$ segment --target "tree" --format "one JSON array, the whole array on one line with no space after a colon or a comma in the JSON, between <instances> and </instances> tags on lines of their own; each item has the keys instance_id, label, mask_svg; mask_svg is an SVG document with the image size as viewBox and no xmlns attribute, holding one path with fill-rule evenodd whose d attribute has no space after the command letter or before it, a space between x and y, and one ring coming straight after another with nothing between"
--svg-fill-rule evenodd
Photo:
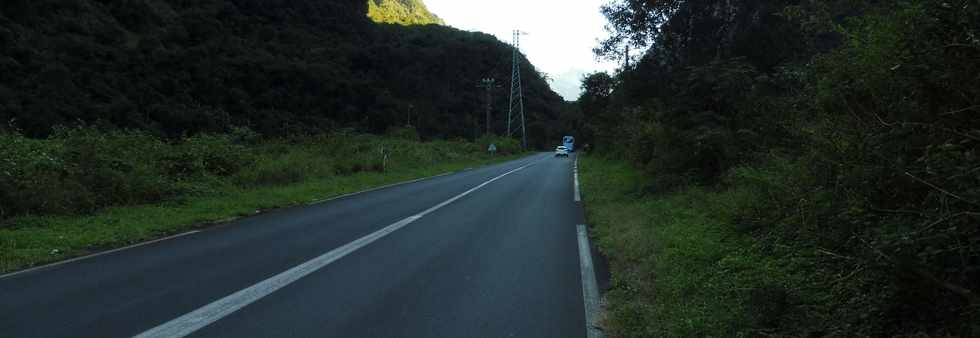
<instances>
[{"instance_id":1,"label":"tree","mask_svg":"<svg viewBox=\"0 0 980 338\"><path fill-rule=\"evenodd\" d=\"M362 132L383 133L391 126L405 124L404 107L415 105L422 137L474 137L468 117L483 110L482 94L472 82L486 77L507 78L510 74L510 46L487 34L461 31L440 25L405 26L372 22L365 14L377 4L405 11L406 20L436 20L420 0L235 0L157 1L40 0L29 2L4 1L0 13L0 119L5 123L13 118L26 135L45 138L56 124L93 124L101 120L125 128L145 128L162 135L176 136L206 132L223 132L236 125L246 125L271 136L351 127ZM557 120L563 103L531 65L523 64L529 123ZM532 144L546 144L549 133L529 134ZM495 107L506 107L506 95L496 95ZM23 14L12 17L9 11L23 3ZM505 114L495 114L498 126L503 129Z\"/></svg>"}]
</instances>

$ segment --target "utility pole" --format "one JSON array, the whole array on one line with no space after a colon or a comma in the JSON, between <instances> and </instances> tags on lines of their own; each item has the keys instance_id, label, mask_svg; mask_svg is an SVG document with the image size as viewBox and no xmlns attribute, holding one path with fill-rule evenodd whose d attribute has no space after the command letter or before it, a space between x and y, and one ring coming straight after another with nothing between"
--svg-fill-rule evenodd
<instances>
[{"instance_id":1,"label":"utility pole","mask_svg":"<svg viewBox=\"0 0 980 338\"><path fill-rule=\"evenodd\" d=\"M624 70L629 70L630 66L630 46L628 43L625 48L624 66Z\"/></svg>"},{"instance_id":2,"label":"utility pole","mask_svg":"<svg viewBox=\"0 0 980 338\"><path fill-rule=\"evenodd\" d=\"M513 127L514 119L519 116L521 125L522 143L523 149L527 148L526 124L520 70L520 36L528 34L519 30L513 30L512 79L510 102L510 107L508 113L508 120L507 137L513 137Z\"/></svg>"},{"instance_id":3,"label":"utility pole","mask_svg":"<svg viewBox=\"0 0 980 338\"><path fill-rule=\"evenodd\" d=\"M411 114L414 107L414 105L413 104L409 104L408 109L407 119L407 123L406 126L408 127L412 126L411 119Z\"/></svg>"},{"instance_id":4,"label":"utility pole","mask_svg":"<svg viewBox=\"0 0 980 338\"><path fill-rule=\"evenodd\" d=\"M492 89L495 88L496 80L492 78L485 78L481 80L481 83L478 87L484 88L486 91L485 103L486 115L486 135L490 135L492 131L491 124L492 100Z\"/></svg>"}]
</instances>

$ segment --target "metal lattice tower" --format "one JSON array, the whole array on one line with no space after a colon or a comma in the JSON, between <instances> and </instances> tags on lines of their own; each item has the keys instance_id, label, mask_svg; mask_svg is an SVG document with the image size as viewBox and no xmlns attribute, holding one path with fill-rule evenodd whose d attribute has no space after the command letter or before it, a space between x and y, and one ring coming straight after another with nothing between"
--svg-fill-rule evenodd
<instances>
[{"instance_id":1,"label":"metal lattice tower","mask_svg":"<svg viewBox=\"0 0 980 338\"><path fill-rule=\"evenodd\" d=\"M527 141L525 121L525 116L520 69L520 36L528 34L519 30L513 30L513 57L512 80L510 103L510 107L508 113L507 136L513 137L514 128L512 126L516 117L520 119L520 126L522 137L522 144L525 149L527 148Z\"/></svg>"}]
</instances>

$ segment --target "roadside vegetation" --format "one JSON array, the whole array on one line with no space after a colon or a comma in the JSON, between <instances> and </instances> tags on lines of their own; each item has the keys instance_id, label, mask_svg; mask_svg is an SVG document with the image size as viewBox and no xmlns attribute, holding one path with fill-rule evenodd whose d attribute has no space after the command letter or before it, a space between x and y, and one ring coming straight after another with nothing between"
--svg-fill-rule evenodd
<instances>
[{"instance_id":1,"label":"roadside vegetation","mask_svg":"<svg viewBox=\"0 0 980 338\"><path fill-rule=\"evenodd\" d=\"M616 0L604 9L615 35L596 50L608 58L624 57L624 46L646 51L616 74L593 74L585 79L579 105L585 117L579 140L593 145L593 154L581 163L589 218L598 228L597 240L611 261L614 283L609 295L611 315L607 324L616 336L639 337L713 336L780 337L968 337L980 335L980 163L980 7L974 1L769 1L716 2Z\"/></svg>"},{"instance_id":2,"label":"roadside vegetation","mask_svg":"<svg viewBox=\"0 0 980 338\"><path fill-rule=\"evenodd\" d=\"M479 136L486 129L502 133L507 115L494 111L491 129L484 125L485 92L475 85L481 78L509 78L511 47L490 35L447 28L420 0L253 1L237 0L168 1L16 0L0 2L0 273L186 230L207 223L252 214L257 210L294 205L380 185L455 170L516 156L520 148L514 140ZM531 147L542 147L563 135L565 104L529 62L522 62ZM508 98L499 91L492 93L492 107L506 107ZM499 157L484 154L490 142L498 144Z\"/></svg>"},{"instance_id":3,"label":"roadside vegetation","mask_svg":"<svg viewBox=\"0 0 980 338\"><path fill-rule=\"evenodd\" d=\"M607 298L612 306L604 326L616 337L733 337L756 336L770 328L806 319L803 312L792 307L804 301L812 303L818 295L814 290L825 286L802 273L806 267L804 252L785 246L769 247L739 229L739 216L760 203L763 197L751 189L732 189L717 192L693 186L667 195L651 190L654 181L628 162L591 156L580 160L580 171L589 222L593 225L599 248L610 260L613 278Z\"/></svg>"},{"instance_id":4,"label":"roadside vegetation","mask_svg":"<svg viewBox=\"0 0 980 338\"><path fill-rule=\"evenodd\" d=\"M80 127L59 129L48 139L32 139L10 131L0 131L0 273L175 233L216 222L253 214L260 210L297 205L395 182L433 175L511 158L521 153L520 146L515 140L486 137L474 143L465 140L421 142L413 127L392 128L383 136L337 132L330 134L279 139L264 139L248 129L238 127L225 134L203 134L177 139L163 139L141 131ZM486 154L487 145L492 142L498 145L498 156L492 157Z\"/></svg>"}]
</instances>

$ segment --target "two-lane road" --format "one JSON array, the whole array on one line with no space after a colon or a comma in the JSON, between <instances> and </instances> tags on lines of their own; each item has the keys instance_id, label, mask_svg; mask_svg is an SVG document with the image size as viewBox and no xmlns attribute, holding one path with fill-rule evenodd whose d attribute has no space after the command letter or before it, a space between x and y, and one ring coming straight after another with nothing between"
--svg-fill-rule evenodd
<instances>
[{"instance_id":1,"label":"two-lane road","mask_svg":"<svg viewBox=\"0 0 980 338\"><path fill-rule=\"evenodd\" d=\"M305 207L277 211L176 238L12 276L0 277L0 337L528 337L585 337L587 330L583 280L588 280L582 265L576 227L584 221L573 177L573 160L541 154L520 160L373 191Z\"/></svg>"}]
</instances>

